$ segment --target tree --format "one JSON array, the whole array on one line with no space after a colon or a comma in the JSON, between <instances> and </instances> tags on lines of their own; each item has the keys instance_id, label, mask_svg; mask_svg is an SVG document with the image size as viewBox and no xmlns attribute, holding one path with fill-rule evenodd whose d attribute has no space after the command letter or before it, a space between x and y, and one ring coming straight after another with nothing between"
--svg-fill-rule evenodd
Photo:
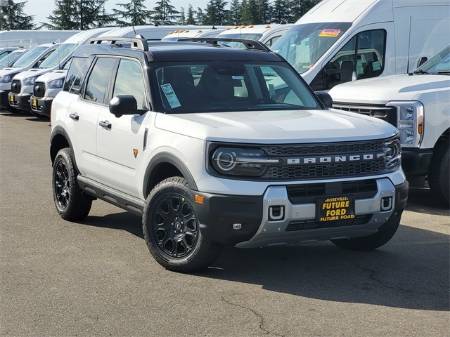
<instances>
[{"instance_id":1,"label":"tree","mask_svg":"<svg viewBox=\"0 0 450 337\"><path fill-rule=\"evenodd\" d=\"M123 9L113 9L116 24L121 26L138 25L144 25L148 22L152 15L152 11L148 10L143 0L131 0L127 3L118 3L117 5Z\"/></svg>"},{"instance_id":2,"label":"tree","mask_svg":"<svg viewBox=\"0 0 450 337\"><path fill-rule=\"evenodd\" d=\"M240 24L241 18L241 2L240 4L239 0L232 0L231 4L230 2L229 17L229 23L233 25L237 25Z\"/></svg>"},{"instance_id":3,"label":"tree","mask_svg":"<svg viewBox=\"0 0 450 337\"><path fill-rule=\"evenodd\" d=\"M210 0L208 4L207 4L205 17L203 21L204 24L209 25L224 25L226 22L227 14L228 14L226 9L225 9L227 2L223 0Z\"/></svg>"},{"instance_id":4,"label":"tree","mask_svg":"<svg viewBox=\"0 0 450 337\"><path fill-rule=\"evenodd\" d=\"M158 1L157 1L155 6L153 10L154 14L153 19L155 24L160 25L168 25L173 24L177 17L178 12L175 8L171 3L170 0L160 0Z\"/></svg>"},{"instance_id":5,"label":"tree","mask_svg":"<svg viewBox=\"0 0 450 337\"><path fill-rule=\"evenodd\" d=\"M318 0L291 0L289 5L290 11L291 21L295 22L305 14L320 1Z\"/></svg>"},{"instance_id":6,"label":"tree","mask_svg":"<svg viewBox=\"0 0 450 337\"><path fill-rule=\"evenodd\" d=\"M186 16L184 7L181 7L180 12L178 13L180 13L179 17L178 22L180 25L185 25L186 23Z\"/></svg>"},{"instance_id":7,"label":"tree","mask_svg":"<svg viewBox=\"0 0 450 337\"><path fill-rule=\"evenodd\" d=\"M257 22L254 22L258 24L270 23L271 19L271 12L272 10L270 5L269 0L258 0L256 1L257 9ZM288 10L287 8L284 10Z\"/></svg>"},{"instance_id":8,"label":"tree","mask_svg":"<svg viewBox=\"0 0 450 337\"><path fill-rule=\"evenodd\" d=\"M33 29L34 26L33 21L33 17L25 14L24 9L26 2L17 2L17 3L12 0L5 0L0 9L0 30L19 30L17 29L26 30Z\"/></svg>"},{"instance_id":9,"label":"tree","mask_svg":"<svg viewBox=\"0 0 450 337\"><path fill-rule=\"evenodd\" d=\"M289 0L275 0L272 11L272 21L276 23L284 24L290 22L291 14L289 6Z\"/></svg>"},{"instance_id":10,"label":"tree","mask_svg":"<svg viewBox=\"0 0 450 337\"><path fill-rule=\"evenodd\" d=\"M241 23L244 24L255 24L260 23L258 19L258 7L256 1L257 0L245 0L242 2L241 15Z\"/></svg>"},{"instance_id":11,"label":"tree","mask_svg":"<svg viewBox=\"0 0 450 337\"><path fill-rule=\"evenodd\" d=\"M195 21L196 19L196 24L203 24L205 19L205 16L203 10L199 7L198 7L196 12Z\"/></svg>"},{"instance_id":12,"label":"tree","mask_svg":"<svg viewBox=\"0 0 450 337\"><path fill-rule=\"evenodd\" d=\"M79 28L79 24L75 21L75 16L77 12L77 3L72 0L55 0L55 9L52 14L48 18L50 21L49 28L54 29L62 29L73 30Z\"/></svg>"},{"instance_id":13,"label":"tree","mask_svg":"<svg viewBox=\"0 0 450 337\"><path fill-rule=\"evenodd\" d=\"M194 25L196 24L195 19L194 17L195 13L191 4L189 4L187 15L186 24L189 25Z\"/></svg>"}]
</instances>

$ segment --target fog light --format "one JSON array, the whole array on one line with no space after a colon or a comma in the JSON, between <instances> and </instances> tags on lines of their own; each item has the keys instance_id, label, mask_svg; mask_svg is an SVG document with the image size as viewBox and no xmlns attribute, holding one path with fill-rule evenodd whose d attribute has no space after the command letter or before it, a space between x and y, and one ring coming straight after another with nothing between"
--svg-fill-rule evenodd
<instances>
[{"instance_id":1,"label":"fog light","mask_svg":"<svg viewBox=\"0 0 450 337\"><path fill-rule=\"evenodd\" d=\"M233 230L241 230L242 228L242 224L240 223L236 223L234 224L233 225Z\"/></svg>"},{"instance_id":2,"label":"fog light","mask_svg":"<svg viewBox=\"0 0 450 337\"><path fill-rule=\"evenodd\" d=\"M284 206L270 206L269 209L269 221L279 221L283 220L285 215Z\"/></svg>"},{"instance_id":3,"label":"fog light","mask_svg":"<svg viewBox=\"0 0 450 337\"><path fill-rule=\"evenodd\" d=\"M381 200L381 205L380 207L381 211L390 211L392 209L393 205L393 197L383 197Z\"/></svg>"}]
</instances>

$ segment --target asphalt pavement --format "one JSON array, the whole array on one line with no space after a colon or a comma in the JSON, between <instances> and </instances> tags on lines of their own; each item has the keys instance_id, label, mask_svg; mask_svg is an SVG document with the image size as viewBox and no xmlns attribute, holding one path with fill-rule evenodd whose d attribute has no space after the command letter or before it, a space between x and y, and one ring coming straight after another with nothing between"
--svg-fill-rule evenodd
<instances>
[{"instance_id":1,"label":"asphalt pavement","mask_svg":"<svg viewBox=\"0 0 450 337\"><path fill-rule=\"evenodd\" d=\"M359 253L344 251L327 242L290 247L278 247L246 250L231 248L225 250L217 262L205 272L194 275L178 274L164 270L150 256L143 239L140 218L100 201L95 202L89 217L82 223L70 223L62 220L55 212L51 192L51 169L49 157L49 123L30 116L0 112L0 336L50 337L55 336L156 336L160 337L201 336L229 337L274 336L349 337L396 336L449 336L450 327L449 300L449 255L450 215L426 189L415 189L411 192L408 210L404 213L399 231L391 242L375 252Z\"/></svg>"}]
</instances>

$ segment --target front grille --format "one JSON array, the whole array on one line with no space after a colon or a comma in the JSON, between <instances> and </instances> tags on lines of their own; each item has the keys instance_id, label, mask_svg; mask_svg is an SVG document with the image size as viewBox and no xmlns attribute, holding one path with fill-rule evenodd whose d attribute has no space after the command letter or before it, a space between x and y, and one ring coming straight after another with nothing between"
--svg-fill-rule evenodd
<instances>
[{"instance_id":1,"label":"front grille","mask_svg":"<svg viewBox=\"0 0 450 337\"><path fill-rule=\"evenodd\" d=\"M390 107L382 105L366 105L349 103L335 102L333 104L333 108L346 111L362 114L380 119L385 121L397 127L397 109L394 107Z\"/></svg>"},{"instance_id":2,"label":"front grille","mask_svg":"<svg viewBox=\"0 0 450 337\"><path fill-rule=\"evenodd\" d=\"M327 179L347 177L352 177L381 174L386 172L386 165L384 156L376 156L383 153L385 140L374 140L374 141L315 144L271 145L263 146L262 149L267 153L269 158L275 158L280 159L280 164L269 166L261 178L265 180L299 180L304 179L308 180L313 179ZM374 159L370 160L341 161L337 162L322 162L303 164L288 164L288 160L299 158L307 158L311 157L320 158L328 156L342 156L361 155L364 154L374 154Z\"/></svg>"},{"instance_id":3,"label":"front grille","mask_svg":"<svg viewBox=\"0 0 450 337\"><path fill-rule=\"evenodd\" d=\"M378 190L376 180L372 179L370 180L351 181L343 182L321 183L297 185L288 185L287 188L288 198L292 204L296 204L315 203L320 198L334 196L341 196L343 195L350 196L355 199L365 199L374 197Z\"/></svg>"},{"instance_id":4,"label":"front grille","mask_svg":"<svg viewBox=\"0 0 450 337\"><path fill-rule=\"evenodd\" d=\"M45 83L41 82L36 82L33 89L33 95L36 97L44 97L46 89L45 87Z\"/></svg>"},{"instance_id":5,"label":"front grille","mask_svg":"<svg viewBox=\"0 0 450 337\"><path fill-rule=\"evenodd\" d=\"M11 92L19 94L21 90L21 81L19 80L13 80L11 86Z\"/></svg>"},{"instance_id":6,"label":"front grille","mask_svg":"<svg viewBox=\"0 0 450 337\"><path fill-rule=\"evenodd\" d=\"M360 215L362 216L357 216L353 219L349 220L343 220L324 222L319 222L314 219L308 220L301 220L291 221L286 228L286 231L295 231L316 229L323 228L333 228L347 226L353 226L364 225L370 222L372 215Z\"/></svg>"}]
</instances>

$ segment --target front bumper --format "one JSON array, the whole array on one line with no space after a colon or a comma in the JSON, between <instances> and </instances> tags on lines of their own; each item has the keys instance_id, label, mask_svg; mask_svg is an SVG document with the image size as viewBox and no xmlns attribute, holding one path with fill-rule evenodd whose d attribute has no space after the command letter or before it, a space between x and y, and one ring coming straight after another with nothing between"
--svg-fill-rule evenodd
<instances>
[{"instance_id":1,"label":"front bumper","mask_svg":"<svg viewBox=\"0 0 450 337\"><path fill-rule=\"evenodd\" d=\"M18 94L10 92L8 94L8 101L10 106L19 110L25 111L28 112L31 110L30 105L30 100L31 94Z\"/></svg>"},{"instance_id":2,"label":"front bumper","mask_svg":"<svg viewBox=\"0 0 450 337\"><path fill-rule=\"evenodd\" d=\"M325 225L317 222L316 199L338 196L332 193L325 195L315 196L302 202L292 202L286 186L269 186L263 196L242 196L201 194L205 196L204 204L195 206L202 229L212 241L226 245L235 245L242 248L248 248L282 244L291 244L306 241L315 241L357 237L369 235L376 232L380 226L387 222L394 212L401 212L405 208L408 195L408 185L406 181L399 185L394 185L389 178L380 178L373 182L376 186L376 191L368 197L361 194L354 196L355 220L351 225L339 223ZM269 212L272 206L283 209L284 217L278 221L270 220ZM392 204L387 208L381 211L381 203L389 199ZM337 186L341 183L337 182L333 186Z\"/></svg>"},{"instance_id":3,"label":"front bumper","mask_svg":"<svg viewBox=\"0 0 450 337\"><path fill-rule=\"evenodd\" d=\"M33 94L30 99L30 107L32 112L39 115L47 117L50 117L52 101L53 101L53 96L52 98L40 97L35 97Z\"/></svg>"},{"instance_id":4,"label":"front bumper","mask_svg":"<svg viewBox=\"0 0 450 337\"><path fill-rule=\"evenodd\" d=\"M404 147L402 150L402 166L405 172L408 177L419 176L423 176L428 175L430 167L433 154L433 149L417 149L413 148L409 149Z\"/></svg>"}]
</instances>

